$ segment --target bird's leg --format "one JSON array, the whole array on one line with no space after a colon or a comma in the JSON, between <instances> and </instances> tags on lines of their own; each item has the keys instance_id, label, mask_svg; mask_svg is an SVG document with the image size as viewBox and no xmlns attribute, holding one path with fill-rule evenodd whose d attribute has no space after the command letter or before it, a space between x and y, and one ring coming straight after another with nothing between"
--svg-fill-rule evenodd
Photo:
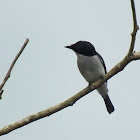
<instances>
[{"instance_id":1,"label":"bird's leg","mask_svg":"<svg viewBox=\"0 0 140 140\"><path fill-rule=\"evenodd\" d=\"M90 82L88 85L89 89L91 89L92 84Z\"/></svg>"}]
</instances>

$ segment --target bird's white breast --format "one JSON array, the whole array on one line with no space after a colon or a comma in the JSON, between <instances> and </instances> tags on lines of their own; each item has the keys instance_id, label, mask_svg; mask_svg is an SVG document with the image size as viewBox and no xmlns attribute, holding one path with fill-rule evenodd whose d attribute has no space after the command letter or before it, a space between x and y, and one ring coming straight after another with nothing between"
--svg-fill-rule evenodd
<instances>
[{"instance_id":1,"label":"bird's white breast","mask_svg":"<svg viewBox=\"0 0 140 140\"><path fill-rule=\"evenodd\" d=\"M78 57L77 62L79 70L83 76L86 80L86 81L90 83L94 83L96 81L100 78L104 76L105 75L105 71L103 66L98 55L90 56L86 56L79 54L77 54Z\"/></svg>"}]
</instances>

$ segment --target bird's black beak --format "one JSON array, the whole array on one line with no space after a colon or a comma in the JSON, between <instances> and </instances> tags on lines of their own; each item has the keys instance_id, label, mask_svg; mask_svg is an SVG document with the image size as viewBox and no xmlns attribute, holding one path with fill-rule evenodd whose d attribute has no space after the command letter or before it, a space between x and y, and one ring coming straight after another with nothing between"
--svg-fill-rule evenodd
<instances>
[{"instance_id":1,"label":"bird's black beak","mask_svg":"<svg viewBox=\"0 0 140 140\"><path fill-rule=\"evenodd\" d=\"M71 49L71 46L65 46L65 48L67 48Z\"/></svg>"}]
</instances>

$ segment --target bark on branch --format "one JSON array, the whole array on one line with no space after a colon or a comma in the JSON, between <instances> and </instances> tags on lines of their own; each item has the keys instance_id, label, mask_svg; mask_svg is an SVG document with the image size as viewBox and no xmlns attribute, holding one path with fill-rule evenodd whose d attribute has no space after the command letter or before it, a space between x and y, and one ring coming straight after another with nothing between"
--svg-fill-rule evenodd
<instances>
[{"instance_id":1,"label":"bark on branch","mask_svg":"<svg viewBox=\"0 0 140 140\"><path fill-rule=\"evenodd\" d=\"M106 81L124 69L128 63L132 62L130 61L139 60L140 58L140 52L133 52L134 48L135 41L136 35L138 28L136 17L135 7L134 2L134 0L131 0L131 5L133 16L133 20L134 28L132 34L131 42L130 47L128 53L121 62L120 62L116 65L101 79L100 79L90 86L90 88L88 87L85 88L70 98L63 102L47 109L39 112L35 114L29 116L13 124L11 124L1 129L0 130L0 135L3 135L8 133L14 130L24 126L30 123L40 119L51 115L69 106L71 106L78 100L89 93L97 88L101 85Z\"/></svg>"}]
</instances>

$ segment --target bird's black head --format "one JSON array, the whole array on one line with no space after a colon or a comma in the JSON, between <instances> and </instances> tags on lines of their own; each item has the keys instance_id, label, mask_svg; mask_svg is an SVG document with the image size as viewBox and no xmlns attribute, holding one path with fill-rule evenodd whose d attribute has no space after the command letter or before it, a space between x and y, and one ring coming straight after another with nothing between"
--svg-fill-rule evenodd
<instances>
[{"instance_id":1,"label":"bird's black head","mask_svg":"<svg viewBox=\"0 0 140 140\"><path fill-rule=\"evenodd\" d=\"M66 46L66 48L72 49L74 51L79 54L81 54L87 56L92 56L97 54L97 53L94 47L90 42L84 41L78 41L77 43L73 44L70 46Z\"/></svg>"}]
</instances>

